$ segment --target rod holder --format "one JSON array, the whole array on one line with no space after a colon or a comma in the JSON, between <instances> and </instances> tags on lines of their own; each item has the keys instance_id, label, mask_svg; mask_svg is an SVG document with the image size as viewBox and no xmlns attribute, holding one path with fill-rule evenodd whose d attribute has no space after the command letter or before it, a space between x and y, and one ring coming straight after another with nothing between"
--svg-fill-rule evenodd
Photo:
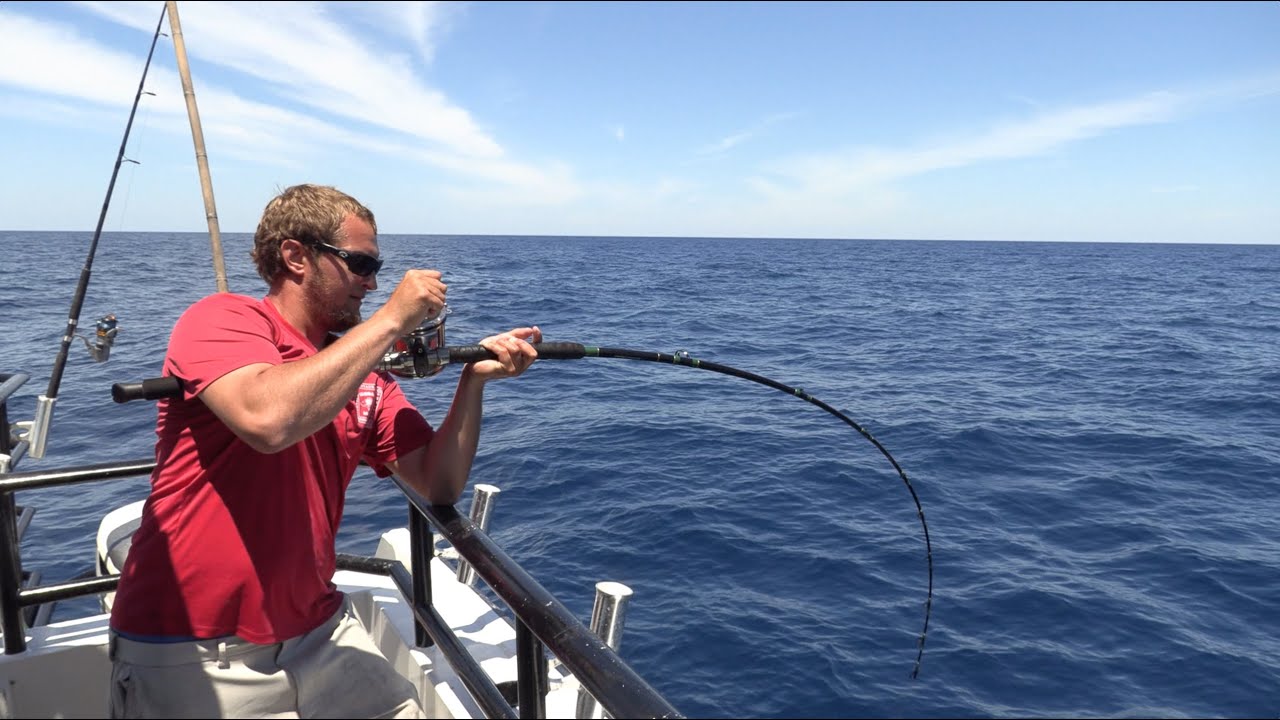
<instances>
[{"instance_id":1,"label":"rod holder","mask_svg":"<svg viewBox=\"0 0 1280 720\"><path fill-rule=\"evenodd\" d=\"M474 488L474 494L470 510L470 518L473 524L482 531L487 532L494 499L501 490L492 484L477 484ZM476 575L474 569L465 559L459 558L456 574L458 581L469 586L474 586Z\"/></svg>"},{"instance_id":2,"label":"rod holder","mask_svg":"<svg viewBox=\"0 0 1280 720\"><path fill-rule=\"evenodd\" d=\"M28 455L35 459L44 459L50 424L56 399L42 394L37 399L35 413L31 428L28 434L27 439L29 444Z\"/></svg>"},{"instance_id":3,"label":"rod holder","mask_svg":"<svg viewBox=\"0 0 1280 720\"><path fill-rule=\"evenodd\" d=\"M633 593L629 587L621 583L610 581L601 581L595 585L596 590L591 619L590 629L617 653L620 647L626 607ZM580 688L575 716L578 720L595 720L609 716L585 688Z\"/></svg>"}]
</instances>

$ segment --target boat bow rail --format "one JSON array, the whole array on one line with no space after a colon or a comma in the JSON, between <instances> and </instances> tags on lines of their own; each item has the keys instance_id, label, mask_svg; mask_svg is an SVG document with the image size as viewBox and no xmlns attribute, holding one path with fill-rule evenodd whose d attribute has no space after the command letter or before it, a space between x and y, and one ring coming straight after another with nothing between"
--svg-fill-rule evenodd
<instances>
[{"instance_id":1,"label":"boat bow rail","mask_svg":"<svg viewBox=\"0 0 1280 720\"><path fill-rule=\"evenodd\" d=\"M344 554L338 556L338 568L390 577L411 608L418 648L435 647L444 657L486 717L545 717L548 665L544 650L548 650L611 717L684 717L621 658L609 644L580 621L511 558L474 522L452 506L431 505L396 476L392 476L409 504L410 561L407 566L399 560ZM114 592L120 576L115 575L23 587L15 492L89 482L123 480L149 474L156 464L151 460L134 460L25 472L7 472L0 468L0 623L6 657L27 652L28 614L23 611L72 598ZM516 704L512 704L433 606L430 563L435 554L433 527L506 606L514 617L517 659ZM7 460L11 441L5 400L27 377L0 374L0 427L5 431L0 450Z\"/></svg>"}]
</instances>

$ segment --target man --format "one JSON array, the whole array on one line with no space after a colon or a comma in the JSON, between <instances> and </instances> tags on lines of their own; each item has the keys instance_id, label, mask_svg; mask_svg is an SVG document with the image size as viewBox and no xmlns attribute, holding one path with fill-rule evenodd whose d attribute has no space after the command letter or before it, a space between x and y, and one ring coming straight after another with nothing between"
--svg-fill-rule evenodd
<instances>
[{"instance_id":1,"label":"man","mask_svg":"<svg viewBox=\"0 0 1280 720\"><path fill-rule=\"evenodd\" d=\"M270 289L261 300L222 292L195 302L174 324L163 372L183 380L182 397L159 401L153 484L120 579L111 617L113 670L111 713L114 717L420 717L416 690L374 649L333 584L335 541L347 487L361 459L381 477L394 472L434 504L453 504L463 491L475 453L481 425L483 387L488 380L519 375L535 360L538 327L518 328L480 341L497 357L464 366L449 413L434 431L387 373L372 372L394 341L444 309L447 288L438 270L409 269L383 306L362 322L361 306L381 267L374 214L353 198L331 187L300 185L288 188L267 205L256 232L252 258Z\"/></svg>"}]
</instances>

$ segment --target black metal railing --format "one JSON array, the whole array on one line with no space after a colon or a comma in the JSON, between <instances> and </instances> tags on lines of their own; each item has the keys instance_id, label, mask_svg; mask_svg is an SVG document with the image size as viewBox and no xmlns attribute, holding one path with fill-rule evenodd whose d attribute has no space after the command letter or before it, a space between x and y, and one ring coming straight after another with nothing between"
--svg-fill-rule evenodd
<instances>
[{"instance_id":1,"label":"black metal railing","mask_svg":"<svg viewBox=\"0 0 1280 720\"><path fill-rule=\"evenodd\" d=\"M487 534L453 506L430 505L397 477L393 476L414 509L430 520L433 525L516 616L518 685L522 693L545 683L546 664L535 640L546 646L614 718L683 717L619 656L501 549ZM527 706L522 695L520 705L523 713ZM546 692L538 692L538 702Z\"/></svg>"},{"instance_id":2,"label":"black metal railing","mask_svg":"<svg viewBox=\"0 0 1280 720\"><path fill-rule=\"evenodd\" d=\"M411 572L397 561L343 554L338 557L338 568L388 575L411 603L418 646L436 645L487 717L517 718L515 709L432 606L429 563L433 553L432 524L511 610L516 619L517 647L517 704L520 718L544 717L548 667L542 649L549 649L612 717L684 717L613 651L505 553L478 526L451 506L431 505L394 475L410 506ZM97 481L124 479L149 474L156 464L148 459L0 475L0 621L6 654L22 653L26 648L23 607L113 591L119 582L116 575L23 588L13 500L17 491Z\"/></svg>"}]
</instances>

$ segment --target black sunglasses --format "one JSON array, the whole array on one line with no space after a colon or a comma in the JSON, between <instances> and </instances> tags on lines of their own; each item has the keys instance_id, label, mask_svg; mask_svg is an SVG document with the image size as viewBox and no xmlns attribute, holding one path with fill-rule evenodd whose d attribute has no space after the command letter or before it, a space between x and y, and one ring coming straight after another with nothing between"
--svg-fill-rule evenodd
<instances>
[{"instance_id":1,"label":"black sunglasses","mask_svg":"<svg viewBox=\"0 0 1280 720\"><path fill-rule=\"evenodd\" d=\"M345 250L320 241L312 241L311 244L335 255L344 261L349 270L358 276L365 277L376 274L383 265L383 260L371 255Z\"/></svg>"}]
</instances>

